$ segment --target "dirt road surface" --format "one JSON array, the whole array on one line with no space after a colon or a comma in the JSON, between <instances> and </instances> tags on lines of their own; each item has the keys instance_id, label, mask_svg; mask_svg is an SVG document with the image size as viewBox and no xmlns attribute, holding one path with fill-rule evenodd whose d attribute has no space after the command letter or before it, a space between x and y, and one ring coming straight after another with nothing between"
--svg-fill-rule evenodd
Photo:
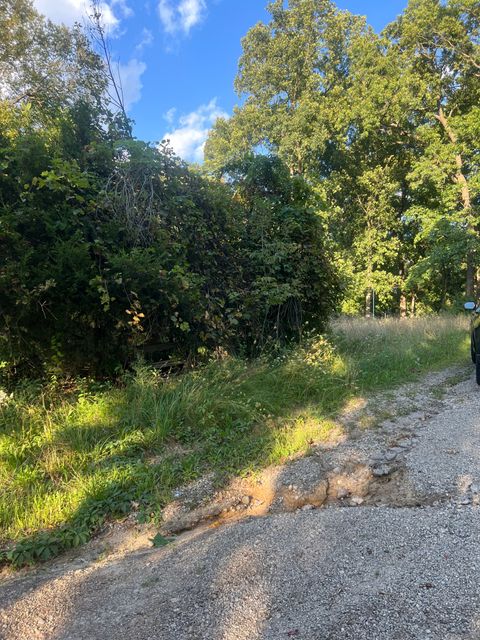
<instances>
[{"instance_id":1,"label":"dirt road surface","mask_svg":"<svg viewBox=\"0 0 480 640\"><path fill-rule=\"evenodd\" d=\"M111 531L79 552L37 568L4 577L0 587L0 639L5 640L168 640L279 640L293 638L308 640L364 639L375 640L480 639L480 392L468 369L433 375L346 415L344 436L314 449L311 455L267 474L256 483L264 489L268 479L275 478L275 488L262 514L253 484L247 499L221 497L221 514L179 535L172 544L157 550L148 542L153 531L125 525ZM212 517L216 497L207 498L207 514Z\"/></svg>"}]
</instances>

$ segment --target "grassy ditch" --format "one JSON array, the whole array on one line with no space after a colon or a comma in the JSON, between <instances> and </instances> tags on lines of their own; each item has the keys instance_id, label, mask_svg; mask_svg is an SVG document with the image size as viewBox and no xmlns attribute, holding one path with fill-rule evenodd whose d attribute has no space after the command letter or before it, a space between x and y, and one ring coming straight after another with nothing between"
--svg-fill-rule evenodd
<instances>
[{"instance_id":1,"label":"grassy ditch","mask_svg":"<svg viewBox=\"0 0 480 640\"><path fill-rule=\"evenodd\" d=\"M467 322L463 317L436 317L411 320L337 320L325 335L311 338L304 346L252 362L232 358L216 361L196 371L166 379L142 366L116 386L103 386L83 380L74 381L69 388L30 382L0 403L0 560L16 566L50 558L89 539L105 520L129 514L134 504L139 521L158 519L174 488L213 470L220 479L257 469L303 451L328 434L333 416L353 397L411 380L428 371L469 360Z\"/></svg>"}]
</instances>

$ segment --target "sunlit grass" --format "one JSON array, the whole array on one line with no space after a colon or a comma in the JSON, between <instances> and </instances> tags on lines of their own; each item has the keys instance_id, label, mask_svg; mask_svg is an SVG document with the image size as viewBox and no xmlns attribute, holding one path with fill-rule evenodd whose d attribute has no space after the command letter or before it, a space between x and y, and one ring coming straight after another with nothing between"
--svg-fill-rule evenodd
<instances>
[{"instance_id":1,"label":"sunlit grass","mask_svg":"<svg viewBox=\"0 0 480 640\"><path fill-rule=\"evenodd\" d=\"M23 538L11 560L18 563L48 556L86 540L105 518L127 514L135 502L141 518L157 517L176 486L213 470L220 480L232 474L243 474L309 450L311 443L328 437L336 427L332 418L357 396L418 377L423 372L468 360L467 321L463 318L448 317L411 320L335 320L326 336L312 338L303 346L251 362L231 357L183 375L166 379L142 366L119 385L102 387L81 380L66 392L55 386L26 385L0 406L0 540L4 547Z\"/></svg>"}]
</instances>

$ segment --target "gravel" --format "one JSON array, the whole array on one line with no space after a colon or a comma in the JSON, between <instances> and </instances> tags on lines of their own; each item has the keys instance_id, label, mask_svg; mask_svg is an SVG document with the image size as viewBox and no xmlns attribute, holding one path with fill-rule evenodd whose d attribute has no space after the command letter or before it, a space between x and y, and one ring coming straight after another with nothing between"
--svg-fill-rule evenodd
<instances>
[{"instance_id":1,"label":"gravel","mask_svg":"<svg viewBox=\"0 0 480 640\"><path fill-rule=\"evenodd\" d=\"M468 485L480 482L480 395L478 387L469 381L456 387L456 405L447 409L423 423L420 433L420 437L410 451L405 454L406 465L412 484L418 492L427 495L446 495L465 492Z\"/></svg>"},{"instance_id":2,"label":"gravel","mask_svg":"<svg viewBox=\"0 0 480 640\"><path fill-rule=\"evenodd\" d=\"M398 509L372 507L305 511L253 519L188 537L169 548L130 556L119 565L89 566L52 579L46 574L33 591L25 590L20 600L14 584L3 588L4 622L2 638L25 640L44 638L76 640L110 638L196 640L271 640L292 637L323 640L346 639L431 639L479 638L480 585L480 511L471 507L460 509L450 506L440 508Z\"/></svg>"},{"instance_id":3,"label":"gravel","mask_svg":"<svg viewBox=\"0 0 480 640\"><path fill-rule=\"evenodd\" d=\"M386 438L410 443L407 447L391 445L404 465L402 480L415 488L418 495L433 499L410 507L373 506L356 497L342 499L342 504L316 509L307 504L294 512L244 519L216 528L197 528L162 549L145 548L112 559L60 561L8 578L0 586L0 636L1 640L103 640L122 637L131 640L277 640L295 638L314 640L450 640L480 638L480 508L474 500L480 488L480 392L471 379L446 390L445 399L437 414L403 417L400 425L390 424ZM371 457L379 438L368 447L359 442L360 458Z\"/></svg>"}]
</instances>

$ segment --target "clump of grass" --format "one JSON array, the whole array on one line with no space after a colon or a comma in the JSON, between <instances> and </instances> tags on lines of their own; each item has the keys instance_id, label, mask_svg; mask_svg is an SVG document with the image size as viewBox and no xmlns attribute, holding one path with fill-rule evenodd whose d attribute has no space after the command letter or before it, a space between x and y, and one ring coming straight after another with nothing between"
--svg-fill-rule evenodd
<instances>
[{"instance_id":1,"label":"clump of grass","mask_svg":"<svg viewBox=\"0 0 480 640\"><path fill-rule=\"evenodd\" d=\"M468 346L468 320L466 316L457 316L446 315L404 319L389 318L383 319L341 318L332 323L332 339L349 361L348 366L354 373L357 385L365 390L386 388L413 379L423 372L436 369L465 360Z\"/></svg>"},{"instance_id":2,"label":"clump of grass","mask_svg":"<svg viewBox=\"0 0 480 640\"><path fill-rule=\"evenodd\" d=\"M79 380L66 391L58 386L25 385L0 404L0 546L3 560L18 565L46 559L87 540L106 519L126 515L135 504L140 521L158 517L175 487L212 470L220 477L247 473L309 449L310 444L327 436L335 426L331 419L355 396L413 379L423 372L468 360L468 338L465 319L447 317L412 320L336 320L325 335L310 338L303 346L251 362L231 357L177 377L163 378L153 371L141 366L117 385L101 385Z\"/></svg>"}]
</instances>

